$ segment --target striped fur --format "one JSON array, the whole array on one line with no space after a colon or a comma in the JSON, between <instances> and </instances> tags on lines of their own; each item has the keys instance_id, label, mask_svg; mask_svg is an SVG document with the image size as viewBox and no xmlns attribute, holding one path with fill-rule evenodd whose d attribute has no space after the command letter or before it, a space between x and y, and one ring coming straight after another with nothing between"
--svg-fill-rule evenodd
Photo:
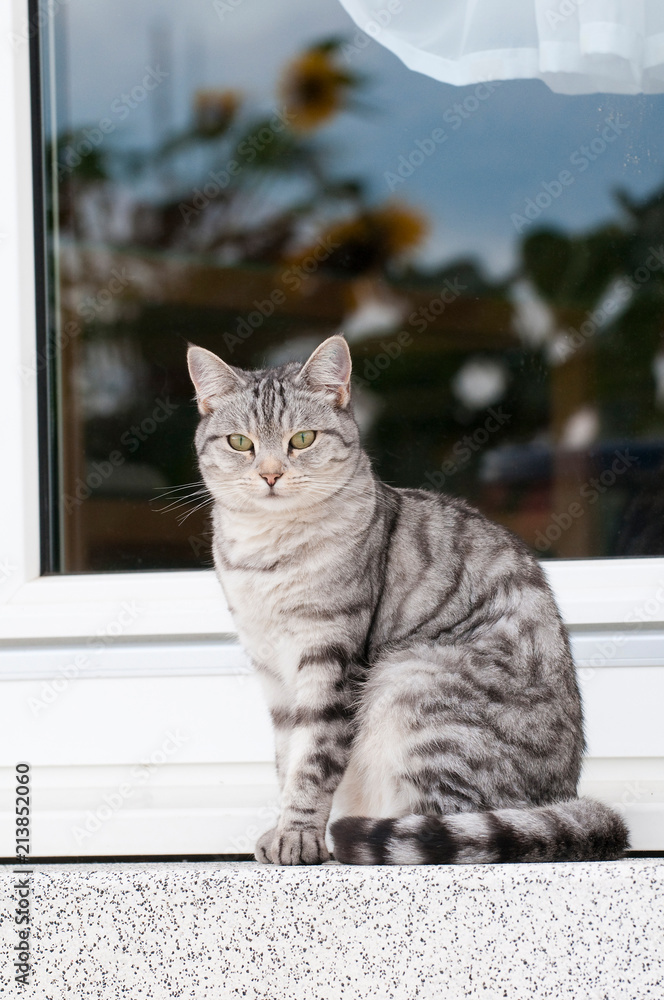
<instances>
[{"instance_id":1,"label":"striped fur","mask_svg":"<svg viewBox=\"0 0 664 1000\"><path fill-rule=\"evenodd\" d=\"M255 854L260 861L285 864L318 863L330 858L324 835L331 815L336 857L351 863L413 863L617 857L628 843L622 820L606 807L575 798L583 749L581 705L567 635L539 563L519 539L458 499L417 490L396 490L375 479L349 405L350 356L344 340L334 336L317 349L304 367L295 363L257 372L238 371L201 348L190 347L189 362L202 418L195 438L201 471L213 499L214 564L242 641L262 681L274 728L282 810L277 824L258 841ZM315 443L301 451L288 446L293 434L314 429ZM255 444L250 452L233 451L228 437L242 433Z\"/></svg>"},{"instance_id":2,"label":"striped fur","mask_svg":"<svg viewBox=\"0 0 664 1000\"><path fill-rule=\"evenodd\" d=\"M411 815L403 818L378 820L359 817L346 817L336 821L332 827L336 858L344 863L361 864L447 864L613 860L620 857L626 845L627 833L622 819L612 810L602 804L585 799L575 799L565 802L531 808L495 810L446 816Z\"/></svg>"}]
</instances>

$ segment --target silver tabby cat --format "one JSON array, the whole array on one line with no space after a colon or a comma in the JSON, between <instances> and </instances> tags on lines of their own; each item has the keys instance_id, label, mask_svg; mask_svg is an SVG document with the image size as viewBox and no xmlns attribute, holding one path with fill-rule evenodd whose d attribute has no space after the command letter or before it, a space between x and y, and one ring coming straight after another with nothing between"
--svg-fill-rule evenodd
<instances>
[{"instance_id":1,"label":"silver tabby cat","mask_svg":"<svg viewBox=\"0 0 664 1000\"><path fill-rule=\"evenodd\" d=\"M274 726L281 809L277 826L263 835L256 846L256 859L277 864L316 864L330 859L325 835L330 814L334 856L342 862L368 864L546 861L616 858L628 844L623 819L601 803L577 798L576 790L584 744L580 698L565 628L539 564L520 540L458 499L414 489L392 489L374 476L350 407L351 358L344 338L335 335L324 342L307 361L259 371L238 370L201 347L190 347L188 361L202 418L195 437L201 473L213 498L214 556L217 573L243 644L261 678Z\"/></svg>"}]
</instances>

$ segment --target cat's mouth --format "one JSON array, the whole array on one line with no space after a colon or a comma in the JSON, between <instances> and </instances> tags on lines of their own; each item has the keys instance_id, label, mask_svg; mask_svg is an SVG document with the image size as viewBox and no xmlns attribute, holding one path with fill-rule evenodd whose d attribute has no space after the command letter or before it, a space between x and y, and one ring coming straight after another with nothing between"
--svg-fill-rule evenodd
<instances>
[{"instance_id":1,"label":"cat's mouth","mask_svg":"<svg viewBox=\"0 0 664 1000\"><path fill-rule=\"evenodd\" d=\"M278 498L282 498L285 494L284 489L279 487L278 483L271 486L267 485L266 489L260 493L260 496L267 499Z\"/></svg>"}]
</instances>

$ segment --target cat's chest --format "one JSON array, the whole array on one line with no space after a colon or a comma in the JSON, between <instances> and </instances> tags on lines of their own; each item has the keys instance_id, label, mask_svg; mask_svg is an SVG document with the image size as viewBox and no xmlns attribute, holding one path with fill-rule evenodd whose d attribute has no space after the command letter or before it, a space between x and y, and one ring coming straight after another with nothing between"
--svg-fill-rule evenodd
<instances>
[{"instance_id":1,"label":"cat's chest","mask_svg":"<svg viewBox=\"0 0 664 1000\"><path fill-rule=\"evenodd\" d=\"M306 590L299 581L257 579L239 572L221 573L221 580L241 643L258 669L266 668L288 687L295 683L298 665L303 655L314 647L320 645L323 639L320 624L307 613Z\"/></svg>"},{"instance_id":2,"label":"cat's chest","mask_svg":"<svg viewBox=\"0 0 664 1000\"><path fill-rule=\"evenodd\" d=\"M288 573L273 569L261 572L249 570L223 568L217 572L236 624L244 630L264 631L265 629L279 626L283 629L292 623L294 608L299 609L305 596L305 591L298 580Z\"/></svg>"},{"instance_id":3,"label":"cat's chest","mask_svg":"<svg viewBox=\"0 0 664 1000\"><path fill-rule=\"evenodd\" d=\"M306 558L306 553L290 556L258 558L257 554L226 546L223 552L216 554L217 574L226 597L240 640L255 663L268 666L286 679L294 672L302 655L324 639L322 624L311 610L321 586L320 574L316 572L317 559Z\"/></svg>"}]
</instances>

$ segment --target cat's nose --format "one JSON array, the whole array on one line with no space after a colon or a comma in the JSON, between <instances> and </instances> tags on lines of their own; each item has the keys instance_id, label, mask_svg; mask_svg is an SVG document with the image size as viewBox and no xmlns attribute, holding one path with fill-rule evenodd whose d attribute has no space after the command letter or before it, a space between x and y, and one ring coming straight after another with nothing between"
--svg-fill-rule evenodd
<instances>
[{"instance_id":1,"label":"cat's nose","mask_svg":"<svg viewBox=\"0 0 664 1000\"><path fill-rule=\"evenodd\" d=\"M271 473L260 473L261 477L267 482L270 487L274 486L278 478L280 478L284 473Z\"/></svg>"}]
</instances>

